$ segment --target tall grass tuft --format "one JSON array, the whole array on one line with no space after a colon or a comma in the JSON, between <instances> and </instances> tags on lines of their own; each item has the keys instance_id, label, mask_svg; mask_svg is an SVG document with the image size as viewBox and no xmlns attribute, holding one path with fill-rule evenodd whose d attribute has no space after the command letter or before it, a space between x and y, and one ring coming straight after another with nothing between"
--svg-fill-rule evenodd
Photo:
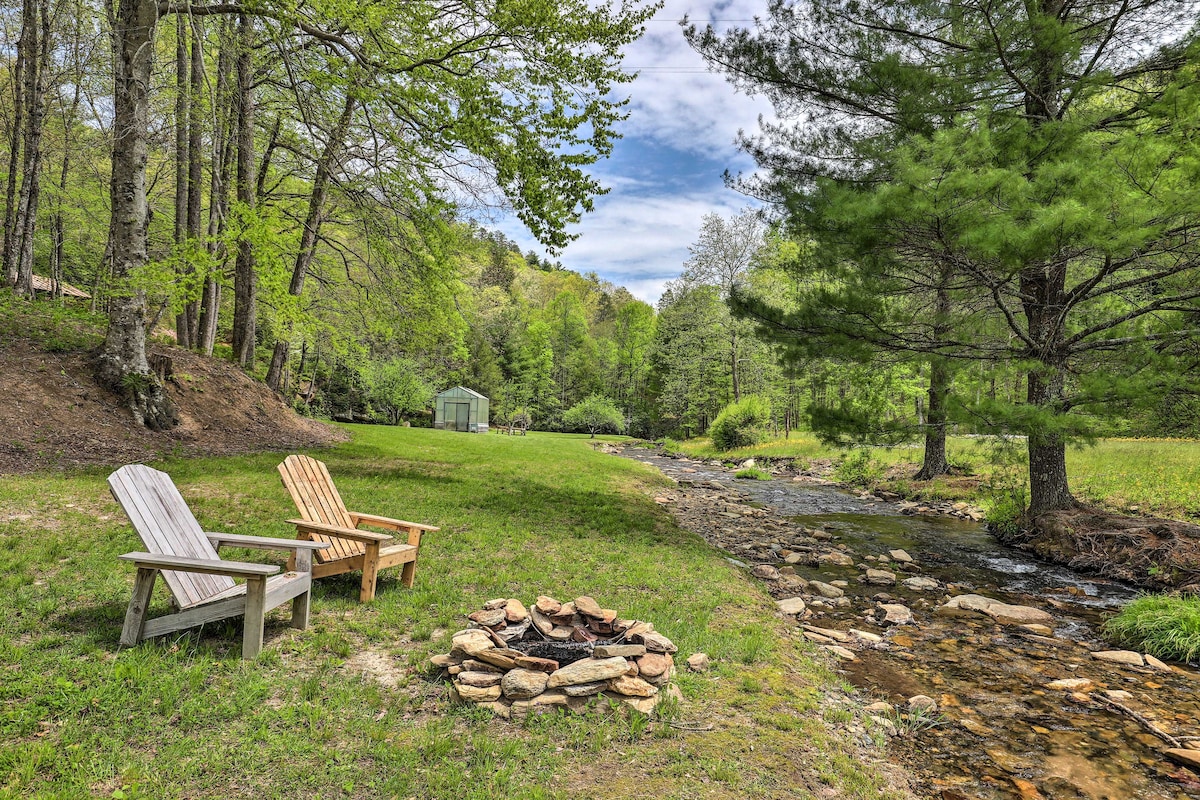
<instances>
[{"instance_id":1,"label":"tall grass tuft","mask_svg":"<svg viewBox=\"0 0 1200 800\"><path fill-rule=\"evenodd\" d=\"M1200 656L1200 598L1166 595L1147 595L1134 600L1103 625L1103 632L1115 643L1166 659L1189 662Z\"/></svg>"}]
</instances>

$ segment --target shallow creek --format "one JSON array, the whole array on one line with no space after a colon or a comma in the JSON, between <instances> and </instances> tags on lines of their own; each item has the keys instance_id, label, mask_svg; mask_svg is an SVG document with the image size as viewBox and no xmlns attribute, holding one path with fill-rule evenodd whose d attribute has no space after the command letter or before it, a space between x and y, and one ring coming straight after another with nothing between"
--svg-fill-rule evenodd
<instances>
[{"instance_id":1,"label":"shallow creek","mask_svg":"<svg viewBox=\"0 0 1200 800\"><path fill-rule=\"evenodd\" d=\"M921 568L918 574L938 580L944 587L934 593L865 585L858 567L796 567L796 574L809 580L848 581L849 608L815 610L813 625L844 630L851 627L883 634L885 646L857 651L858 660L838 664L847 680L863 691L865 702L883 699L903 708L908 697L923 693L938 701L940 725L903 732L891 750L917 778L929 797L951 800L966 798L1086 798L1090 800L1171 800L1200 797L1200 776L1168 760L1161 751L1171 746L1133 718L1094 699L1105 690L1122 690L1133 695L1119 701L1171 736L1200 736L1200 674L1190 667L1177 667L1169 674L1092 659L1089 651L1110 649L1097 632L1107 613L1137 595L1130 587L1078 574L998 544L981 524L940 517L901 515L893 504L862 499L831 487L796 483L785 478L768 481L734 480L731 471L699 462L661 457L647 450L627 450L626 454L660 469L669 476L698 483L717 482L744 496L743 502L812 529L824 529L847 547L857 562L888 570L897 566L865 559L904 548ZM1054 616L1054 637L1038 637L1019 627L997 625L984 616L944 616L933 613L946 596L975 592L1007 602L1045 609ZM881 591L914 610L915 624L881 629L867 620ZM1047 683L1064 678L1087 678L1096 685L1088 696L1044 688Z\"/></svg>"}]
</instances>

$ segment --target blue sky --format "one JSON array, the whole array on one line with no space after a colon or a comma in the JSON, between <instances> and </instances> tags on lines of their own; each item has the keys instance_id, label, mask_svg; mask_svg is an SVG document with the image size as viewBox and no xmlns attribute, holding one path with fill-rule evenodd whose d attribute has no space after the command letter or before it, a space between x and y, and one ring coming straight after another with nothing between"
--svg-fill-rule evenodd
<instances>
[{"instance_id":1,"label":"blue sky","mask_svg":"<svg viewBox=\"0 0 1200 800\"><path fill-rule=\"evenodd\" d=\"M712 212L728 216L751 204L749 199L723 186L722 175L727 169L734 173L752 171L754 162L738 150L734 142L738 130L757 131L757 117L771 110L766 101L736 92L721 75L708 72L704 62L685 42L677 21L686 15L696 22L715 20L718 27L745 26L755 13L764 13L766 2L751 0L704 4L688 0L670 0L647 27L647 35L627 48L625 65L641 73L628 87L630 115L621 128L624 138L617 142L611 158L594 166L593 173L612 191L596 200L595 210L573 229L580 236L558 257L566 267L581 272L592 271L654 304L667 281L679 275L688 256L687 248L697 237L703 215ZM508 219L494 223L523 248L544 252L518 221Z\"/></svg>"}]
</instances>

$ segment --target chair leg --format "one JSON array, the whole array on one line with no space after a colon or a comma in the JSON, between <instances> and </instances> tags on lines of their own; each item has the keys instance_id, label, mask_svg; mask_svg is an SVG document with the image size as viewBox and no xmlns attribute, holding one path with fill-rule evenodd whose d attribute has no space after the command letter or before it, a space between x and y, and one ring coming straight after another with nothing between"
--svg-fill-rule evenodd
<instances>
[{"instance_id":1,"label":"chair leg","mask_svg":"<svg viewBox=\"0 0 1200 800\"><path fill-rule=\"evenodd\" d=\"M289 626L302 630L307 629L309 621L311 593L311 551L307 550L295 552L290 562L290 569L310 575L309 588L303 593L295 597L292 602L292 614Z\"/></svg>"},{"instance_id":2,"label":"chair leg","mask_svg":"<svg viewBox=\"0 0 1200 800\"><path fill-rule=\"evenodd\" d=\"M265 577L252 577L247 579L246 588L246 600L244 624L243 659L253 659L261 652L263 645L265 614L265 601L266 581Z\"/></svg>"},{"instance_id":3,"label":"chair leg","mask_svg":"<svg viewBox=\"0 0 1200 800\"><path fill-rule=\"evenodd\" d=\"M360 602L369 602L375 598L377 577L379 566L379 542L368 542L365 549L360 596Z\"/></svg>"},{"instance_id":4,"label":"chair leg","mask_svg":"<svg viewBox=\"0 0 1200 800\"><path fill-rule=\"evenodd\" d=\"M402 569L402 582L404 587L410 589L414 586L415 575L416 559L415 555L413 561L406 563ZM413 528L408 531L408 544L419 549L422 533L420 529Z\"/></svg>"},{"instance_id":5,"label":"chair leg","mask_svg":"<svg viewBox=\"0 0 1200 800\"><path fill-rule=\"evenodd\" d=\"M141 640L153 586L158 573L158 569L148 568L139 568L136 576L131 599L127 611L120 639L120 643L125 646L133 646Z\"/></svg>"}]
</instances>

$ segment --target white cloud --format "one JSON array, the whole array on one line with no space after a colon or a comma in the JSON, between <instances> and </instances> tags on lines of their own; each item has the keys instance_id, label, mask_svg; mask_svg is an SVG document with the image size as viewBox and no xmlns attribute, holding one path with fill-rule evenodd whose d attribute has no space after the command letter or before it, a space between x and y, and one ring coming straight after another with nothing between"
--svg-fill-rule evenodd
<instances>
[{"instance_id":1,"label":"white cloud","mask_svg":"<svg viewBox=\"0 0 1200 800\"><path fill-rule=\"evenodd\" d=\"M719 152L732 149L737 132L740 128L754 129L759 114L770 115L770 104L765 100L735 91L722 74L709 72L705 60L687 44L677 21L687 16L690 21L702 26L711 20L718 30L751 26L754 14L764 12L763 3L740 0L726 4L697 6L684 0L668 0L667 4L647 26L647 34L627 48L625 63L628 68L640 71L639 77L628 87L630 98L630 117L624 129L630 134L648 137L688 152Z\"/></svg>"},{"instance_id":2,"label":"white cloud","mask_svg":"<svg viewBox=\"0 0 1200 800\"><path fill-rule=\"evenodd\" d=\"M751 203L747 198L721 185L720 173L753 170L753 163L734 144L738 129L756 130L759 115L771 116L768 102L736 92L722 75L708 72L705 61L688 46L676 21L686 16L699 25L714 19L716 28L749 26L754 15L765 12L763 0L736 0L696 7L685 0L670 0L647 27L647 35L627 48L626 67L642 70L637 80L622 87L630 96L629 118L620 129L625 136L613 160L592 170L611 193L596 200L595 210L571 231L580 235L559 257L568 268L581 272L593 271L654 305L667 281L681 274L688 246L697 239L702 218L707 212L730 216ZM525 250L543 250L520 224L510 217L498 226Z\"/></svg>"}]
</instances>

